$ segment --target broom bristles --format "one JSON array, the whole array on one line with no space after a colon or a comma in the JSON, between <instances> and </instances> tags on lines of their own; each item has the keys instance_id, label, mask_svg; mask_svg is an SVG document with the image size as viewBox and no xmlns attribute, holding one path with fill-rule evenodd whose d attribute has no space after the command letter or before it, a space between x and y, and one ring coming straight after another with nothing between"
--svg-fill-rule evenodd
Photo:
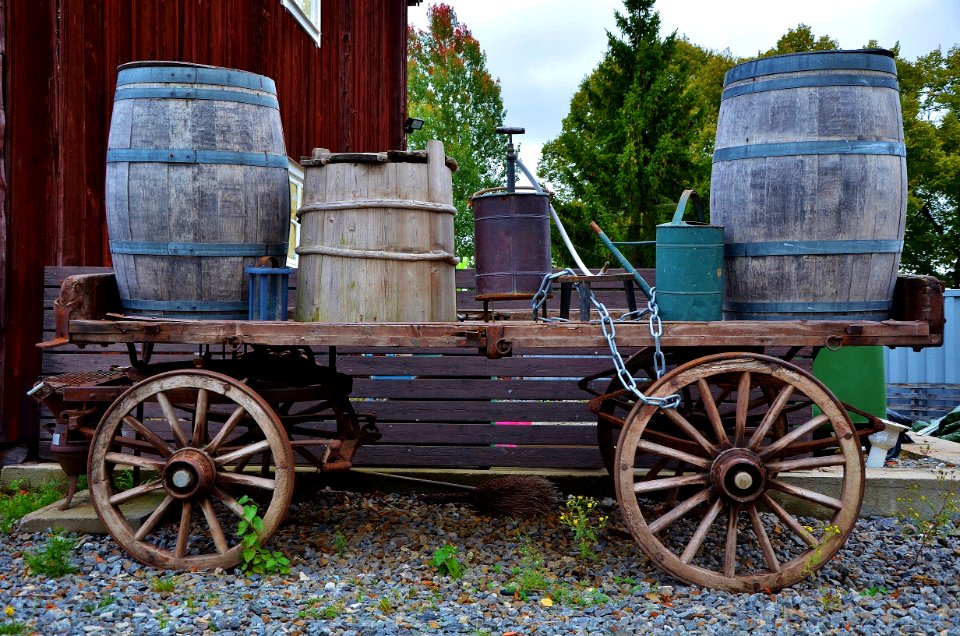
<instances>
[{"instance_id":1,"label":"broom bristles","mask_svg":"<svg viewBox=\"0 0 960 636\"><path fill-rule=\"evenodd\" d=\"M480 513L497 516L530 517L549 514L557 510L560 498L557 489L549 480L534 476L504 476L487 481L470 491L461 493L446 493L424 497L432 501L463 502L472 506Z\"/></svg>"}]
</instances>

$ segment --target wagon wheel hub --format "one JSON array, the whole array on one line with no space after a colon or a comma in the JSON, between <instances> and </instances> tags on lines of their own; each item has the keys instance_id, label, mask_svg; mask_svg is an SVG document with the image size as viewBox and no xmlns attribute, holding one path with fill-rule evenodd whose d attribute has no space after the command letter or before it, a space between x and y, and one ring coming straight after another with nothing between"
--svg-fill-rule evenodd
<instances>
[{"instance_id":1,"label":"wagon wheel hub","mask_svg":"<svg viewBox=\"0 0 960 636\"><path fill-rule=\"evenodd\" d=\"M766 472L762 460L752 451L742 448L733 448L723 452L714 460L710 473L711 482L715 490L727 499L738 502L747 502L755 500L764 492L766 483Z\"/></svg>"},{"instance_id":2,"label":"wagon wheel hub","mask_svg":"<svg viewBox=\"0 0 960 636\"><path fill-rule=\"evenodd\" d=\"M216 466L212 458L202 450L195 448L183 448L172 454L165 465L163 472L163 483L167 492L174 498L184 500L208 494L216 482Z\"/></svg>"}]
</instances>

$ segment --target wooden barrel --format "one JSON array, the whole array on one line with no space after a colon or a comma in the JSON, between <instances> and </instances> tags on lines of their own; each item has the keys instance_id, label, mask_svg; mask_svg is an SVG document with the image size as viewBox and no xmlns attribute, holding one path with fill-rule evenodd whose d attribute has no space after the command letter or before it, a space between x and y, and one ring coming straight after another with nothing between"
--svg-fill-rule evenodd
<instances>
[{"instance_id":1,"label":"wooden barrel","mask_svg":"<svg viewBox=\"0 0 960 636\"><path fill-rule=\"evenodd\" d=\"M760 59L735 66L726 74L716 137L711 186L711 221L725 228L726 292L723 317L730 319L776 320L787 319L854 319L877 320L888 319L904 236L907 183L904 139L895 63L890 52L879 50L800 53Z\"/></svg>"},{"instance_id":2,"label":"wooden barrel","mask_svg":"<svg viewBox=\"0 0 960 636\"><path fill-rule=\"evenodd\" d=\"M106 204L111 253L123 308L127 313L200 319L245 319L249 313L244 268L255 266L261 256L285 257L289 228L290 201L288 167L275 86L269 78L243 71L173 62L138 62L120 66L108 144L106 179Z\"/></svg>"},{"instance_id":3,"label":"wooden barrel","mask_svg":"<svg viewBox=\"0 0 960 636\"><path fill-rule=\"evenodd\" d=\"M301 224L297 304L295 319L301 321L336 322L415 322L456 320L454 221L456 209L452 204L452 159L448 167L441 142L428 142L428 152L337 153L315 150L313 159L304 161L303 203L297 214Z\"/></svg>"}]
</instances>

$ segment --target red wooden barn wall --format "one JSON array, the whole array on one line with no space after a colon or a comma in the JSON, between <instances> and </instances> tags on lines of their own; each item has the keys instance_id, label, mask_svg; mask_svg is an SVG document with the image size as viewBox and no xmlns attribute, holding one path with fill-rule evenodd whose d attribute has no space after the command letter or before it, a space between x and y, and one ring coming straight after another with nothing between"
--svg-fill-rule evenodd
<instances>
[{"instance_id":1,"label":"red wooden barn wall","mask_svg":"<svg viewBox=\"0 0 960 636\"><path fill-rule=\"evenodd\" d=\"M0 0L0 52L2 56L3 164L0 168L0 387L0 441L12 441L35 430L37 407L25 394L39 375L39 356L33 345L41 338L43 265L109 265L103 198L106 145L118 65L134 60L177 60L243 69L275 79L289 156L307 155L314 146L338 151L376 151L403 147L406 110L406 29L408 0L321 0L321 44L320 48L278 0Z\"/></svg>"}]
</instances>

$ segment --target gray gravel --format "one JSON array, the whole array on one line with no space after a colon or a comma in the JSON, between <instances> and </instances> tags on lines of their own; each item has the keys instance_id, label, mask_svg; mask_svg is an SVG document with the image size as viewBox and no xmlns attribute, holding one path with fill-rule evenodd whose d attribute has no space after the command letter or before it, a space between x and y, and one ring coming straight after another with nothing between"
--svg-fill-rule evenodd
<instances>
[{"instance_id":1,"label":"gray gravel","mask_svg":"<svg viewBox=\"0 0 960 636\"><path fill-rule=\"evenodd\" d=\"M27 575L22 553L44 542L45 534L11 534L0 546L0 610L12 607L12 618L0 614L0 622L21 621L27 633L50 634L492 634L810 634L960 634L960 539L936 539L922 551L895 519L863 519L842 552L813 577L780 593L729 594L681 584L655 568L619 526L614 501L604 500L602 506L615 522L602 536L600 559L586 563L579 559L569 531L554 516L527 522L483 517L460 505L419 503L412 495L321 492L308 502L295 505L290 520L270 544L292 557L293 572L289 576L246 579L234 572L169 573L145 567L123 555L109 537L82 536L75 556L80 572L56 580ZM451 544L467 570L459 581L439 574L428 564L435 548ZM508 594L524 566L542 574L551 591L530 591L524 601ZM174 592L156 592L157 580L176 575Z\"/></svg>"}]
</instances>

